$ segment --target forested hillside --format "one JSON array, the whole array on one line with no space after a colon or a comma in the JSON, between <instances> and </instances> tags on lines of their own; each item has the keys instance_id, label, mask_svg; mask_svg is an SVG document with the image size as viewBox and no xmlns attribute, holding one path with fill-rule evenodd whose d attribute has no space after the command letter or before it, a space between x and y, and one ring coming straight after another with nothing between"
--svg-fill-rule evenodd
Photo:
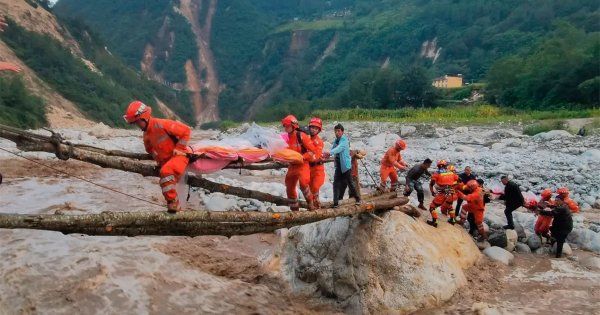
<instances>
[{"instance_id":1,"label":"forested hillside","mask_svg":"<svg viewBox=\"0 0 600 315\"><path fill-rule=\"evenodd\" d=\"M216 71L215 79L207 81L204 59L198 57L198 47L191 34L190 23L182 18L180 0L134 0L119 2L109 1L60 0L54 9L60 16L81 19L107 40L110 50L124 58L132 66L141 68L150 43L153 49L153 64L149 71L170 82L186 86L190 79L185 63L191 61L196 66L204 95L218 84L218 105L221 119L270 119L292 109L302 116L317 108L363 107L390 108L439 104L440 93L429 86L432 78L446 74L462 74L467 82L489 82L487 100L505 106L537 108L598 106L599 92L600 2L593 0L560 1L556 0L506 1L462 0L416 1L369 0L293 1L252 0L189 0L205 35Z\"/></svg>"}]
</instances>

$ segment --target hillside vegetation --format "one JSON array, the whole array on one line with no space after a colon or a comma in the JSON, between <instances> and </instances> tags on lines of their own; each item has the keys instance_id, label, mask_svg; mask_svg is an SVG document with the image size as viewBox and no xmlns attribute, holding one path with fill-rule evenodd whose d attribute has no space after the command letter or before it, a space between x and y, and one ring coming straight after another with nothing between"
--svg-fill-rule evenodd
<instances>
[{"instance_id":1,"label":"hillside vegetation","mask_svg":"<svg viewBox=\"0 0 600 315\"><path fill-rule=\"evenodd\" d=\"M316 109L353 107L389 109L410 106L446 106L442 94L430 88L431 79L446 74L463 74L467 82L488 82L488 101L499 106L536 109L561 108L591 108L599 105L600 69L597 65L600 36L600 2L592 0L561 1L557 0L508 1L460 0L420 1L416 0L343 0L321 1L218 0L212 28L211 49L215 57L219 78L223 87L219 100L221 118L238 120L249 119L269 120L290 109L302 116ZM157 54L157 65L169 80L182 81L184 59L197 53L197 47L193 43L184 41L189 28L176 11L178 1L134 0L116 3L108 1L60 0L54 10L61 16L81 18L106 39L110 49L124 58L132 66L139 68L146 42L157 46L171 44L177 46L177 56ZM175 34L173 43L165 42L165 29ZM206 7L201 7L199 20L205 19ZM567 62L563 63L560 56L565 56Z\"/></svg>"}]
</instances>

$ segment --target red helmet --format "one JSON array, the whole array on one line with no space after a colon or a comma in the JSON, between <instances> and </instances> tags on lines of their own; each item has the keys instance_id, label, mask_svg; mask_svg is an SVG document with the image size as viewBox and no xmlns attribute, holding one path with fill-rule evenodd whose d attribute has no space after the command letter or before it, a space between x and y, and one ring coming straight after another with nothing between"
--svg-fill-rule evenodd
<instances>
[{"instance_id":1,"label":"red helmet","mask_svg":"<svg viewBox=\"0 0 600 315\"><path fill-rule=\"evenodd\" d=\"M569 189L566 187L561 187L556 191L558 195L567 196L569 195Z\"/></svg>"},{"instance_id":2,"label":"red helmet","mask_svg":"<svg viewBox=\"0 0 600 315\"><path fill-rule=\"evenodd\" d=\"M442 159L443 160L439 160L437 163L437 167L439 168L446 167L448 165L447 161Z\"/></svg>"},{"instance_id":3,"label":"red helmet","mask_svg":"<svg viewBox=\"0 0 600 315\"><path fill-rule=\"evenodd\" d=\"M404 140L400 139L398 139L395 143L395 147L399 148L401 150L405 150L406 148L406 144Z\"/></svg>"},{"instance_id":4,"label":"red helmet","mask_svg":"<svg viewBox=\"0 0 600 315\"><path fill-rule=\"evenodd\" d=\"M448 171L455 172L456 170L455 166L453 165L449 165L447 168Z\"/></svg>"},{"instance_id":5,"label":"red helmet","mask_svg":"<svg viewBox=\"0 0 600 315\"><path fill-rule=\"evenodd\" d=\"M532 209L530 208L534 208L538 206L538 202L534 199L533 199L528 202L527 201L526 207Z\"/></svg>"},{"instance_id":6,"label":"red helmet","mask_svg":"<svg viewBox=\"0 0 600 315\"><path fill-rule=\"evenodd\" d=\"M550 199L552 195L552 191L550 189L546 189L541 192L541 198L544 199Z\"/></svg>"},{"instance_id":7,"label":"red helmet","mask_svg":"<svg viewBox=\"0 0 600 315\"><path fill-rule=\"evenodd\" d=\"M311 118L309 123L309 127L311 126L318 127L320 131L321 129L322 131L322 120L320 118L314 117L312 118Z\"/></svg>"},{"instance_id":8,"label":"red helmet","mask_svg":"<svg viewBox=\"0 0 600 315\"><path fill-rule=\"evenodd\" d=\"M141 102L136 100L130 103L123 118L127 123L131 124L135 122L140 119L149 119L151 116L152 109L148 106Z\"/></svg>"},{"instance_id":9,"label":"red helmet","mask_svg":"<svg viewBox=\"0 0 600 315\"><path fill-rule=\"evenodd\" d=\"M283 127L287 126L292 125L290 126L298 127L299 125L297 118L293 115L289 115L285 117L281 122Z\"/></svg>"},{"instance_id":10,"label":"red helmet","mask_svg":"<svg viewBox=\"0 0 600 315\"><path fill-rule=\"evenodd\" d=\"M469 180L466 184L469 189L474 190L479 187L479 182L478 184L477 180L473 179L471 180Z\"/></svg>"}]
</instances>

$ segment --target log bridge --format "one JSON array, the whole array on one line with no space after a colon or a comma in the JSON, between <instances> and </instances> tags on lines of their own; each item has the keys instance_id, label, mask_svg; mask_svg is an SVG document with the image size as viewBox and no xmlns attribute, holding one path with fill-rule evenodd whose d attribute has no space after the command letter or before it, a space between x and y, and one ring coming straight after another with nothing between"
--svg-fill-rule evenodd
<instances>
[{"instance_id":1,"label":"log bridge","mask_svg":"<svg viewBox=\"0 0 600 315\"><path fill-rule=\"evenodd\" d=\"M66 234L73 233L92 235L136 236L141 235L173 235L182 236L221 235L228 236L270 232L278 229L311 223L330 218L356 215L362 213L372 213L394 209L415 217L421 214L415 207L409 205L407 197L397 197L396 193L386 193L374 192L362 196L364 202L360 205L354 205L353 201L343 200L338 208L331 208L331 202L322 203L323 209L312 211L282 212L252 212L230 211L217 212L205 211L186 211L175 214L169 214L163 211L125 212L104 212L99 214L79 215L40 215L0 214L0 228L13 229L34 229L58 231ZM158 167L151 163L149 155L115 150L107 150L92 146L69 143L53 131L51 136L40 135L0 124L0 137L13 141L20 150L55 153L61 159L71 158L103 167L137 173L146 176L158 177L159 171ZM211 192L218 192L280 205L289 205L290 199L266 193L214 182L197 175L189 175L187 183L193 187L199 187ZM226 168L258 170L281 168L287 166L273 161L267 161L248 165L234 161ZM305 201L301 206L307 207Z\"/></svg>"}]
</instances>

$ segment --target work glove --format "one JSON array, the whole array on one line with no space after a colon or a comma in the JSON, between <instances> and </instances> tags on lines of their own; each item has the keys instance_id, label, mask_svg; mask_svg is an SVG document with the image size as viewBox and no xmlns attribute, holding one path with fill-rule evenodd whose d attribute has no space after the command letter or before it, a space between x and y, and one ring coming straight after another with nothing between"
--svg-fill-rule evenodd
<instances>
[{"instance_id":1,"label":"work glove","mask_svg":"<svg viewBox=\"0 0 600 315\"><path fill-rule=\"evenodd\" d=\"M331 156L330 152L323 152L323 158L327 159L331 157Z\"/></svg>"}]
</instances>

